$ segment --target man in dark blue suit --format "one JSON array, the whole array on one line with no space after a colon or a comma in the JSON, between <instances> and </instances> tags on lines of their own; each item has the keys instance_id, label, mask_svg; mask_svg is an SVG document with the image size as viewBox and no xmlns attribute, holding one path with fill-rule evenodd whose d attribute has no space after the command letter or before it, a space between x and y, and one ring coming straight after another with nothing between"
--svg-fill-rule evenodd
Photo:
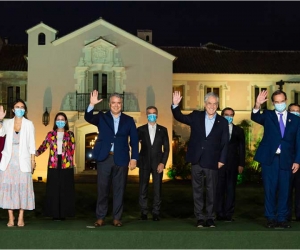
<instances>
[{"instance_id":1,"label":"man in dark blue suit","mask_svg":"<svg viewBox=\"0 0 300 250\"><path fill-rule=\"evenodd\" d=\"M207 94L204 99L205 111L200 111L196 110L187 115L183 115L178 105L182 98L179 91L175 91L173 94L173 101L172 110L174 118L180 122L189 125L191 129L191 133L187 151L186 160L192 164L192 181L194 204L194 211L197 221L197 227L204 227L205 225L209 227L215 227L214 218L215 220L215 210L214 206L215 202L218 177L218 169L222 167L225 163L227 158L227 152L229 137L228 121L216 112L219 102L218 96L211 92ZM206 215L203 213L204 203L203 195L204 191L204 176L206 179Z\"/></svg>"},{"instance_id":2,"label":"man in dark blue suit","mask_svg":"<svg viewBox=\"0 0 300 250\"><path fill-rule=\"evenodd\" d=\"M297 171L296 173L292 175L290 193L289 199L289 203L290 209L288 219L290 221L292 220L292 216L293 212L292 213L293 203L293 192L295 189L294 202L294 210L296 218L296 221L300 221L300 171ZM289 112L299 117L300 115L300 105L296 103L291 103L288 107L288 112Z\"/></svg>"},{"instance_id":3,"label":"man in dark blue suit","mask_svg":"<svg viewBox=\"0 0 300 250\"><path fill-rule=\"evenodd\" d=\"M108 197L111 184L113 188L113 225L118 227L122 226L121 218L123 210L123 199L128 173L128 167L132 170L136 168L136 162L138 159L138 136L136 126L133 118L121 112L122 110L122 97L117 93L112 94L109 99L109 103L110 111L105 113L100 110L97 114L93 114L93 110L95 105L102 101L102 99L98 100L98 91L94 90L91 94L90 99L90 103L85 113L85 120L90 123L98 127L99 134L93 150L93 158L95 158L97 162L97 177L98 195L96 213L97 221L93 224L96 226L104 226L104 220L107 214L108 206ZM131 159L130 156L130 150L129 143L131 147ZM130 140L128 143L128 136Z\"/></svg>"},{"instance_id":4,"label":"man in dark blue suit","mask_svg":"<svg viewBox=\"0 0 300 250\"><path fill-rule=\"evenodd\" d=\"M251 114L251 119L264 127L264 134L256 153L254 160L260 162L262 169L262 174L265 197L265 216L267 219L267 227L272 228L276 227L287 228L291 227L287 220L289 212L289 204L288 206L290 182L292 173L296 173L299 167L300 159L300 119L296 116L286 111L286 103L287 97L285 92L278 90L273 93L271 97L275 110L265 110L260 114L260 105L267 101L267 91L262 91L257 97L255 105Z\"/></svg>"}]
</instances>

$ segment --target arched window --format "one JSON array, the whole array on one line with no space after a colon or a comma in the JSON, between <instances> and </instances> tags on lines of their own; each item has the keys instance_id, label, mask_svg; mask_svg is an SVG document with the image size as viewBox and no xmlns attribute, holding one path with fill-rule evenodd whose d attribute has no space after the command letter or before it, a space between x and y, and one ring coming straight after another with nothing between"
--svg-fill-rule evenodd
<instances>
[{"instance_id":1,"label":"arched window","mask_svg":"<svg viewBox=\"0 0 300 250\"><path fill-rule=\"evenodd\" d=\"M38 36L38 45L45 45L46 43L46 37L44 33L40 33Z\"/></svg>"},{"instance_id":2,"label":"arched window","mask_svg":"<svg viewBox=\"0 0 300 250\"><path fill-rule=\"evenodd\" d=\"M146 41L149 42L149 35L146 36Z\"/></svg>"}]
</instances>

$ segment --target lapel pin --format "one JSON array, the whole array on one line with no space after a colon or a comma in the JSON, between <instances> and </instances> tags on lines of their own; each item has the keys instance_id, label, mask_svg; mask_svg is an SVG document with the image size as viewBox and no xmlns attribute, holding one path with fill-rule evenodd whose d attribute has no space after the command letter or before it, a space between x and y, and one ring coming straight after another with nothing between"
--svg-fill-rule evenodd
<instances>
[{"instance_id":1,"label":"lapel pin","mask_svg":"<svg viewBox=\"0 0 300 250\"><path fill-rule=\"evenodd\" d=\"M290 118L288 121L291 122Z\"/></svg>"}]
</instances>

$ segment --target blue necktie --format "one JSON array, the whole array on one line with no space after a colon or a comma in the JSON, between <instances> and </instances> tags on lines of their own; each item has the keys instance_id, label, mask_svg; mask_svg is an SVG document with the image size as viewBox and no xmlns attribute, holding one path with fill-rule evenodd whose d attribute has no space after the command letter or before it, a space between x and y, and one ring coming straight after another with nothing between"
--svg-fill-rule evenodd
<instances>
[{"instance_id":1,"label":"blue necktie","mask_svg":"<svg viewBox=\"0 0 300 250\"><path fill-rule=\"evenodd\" d=\"M283 139L285 127L284 125L283 118L282 119L283 115L282 113L279 113L280 117L279 121L280 129L282 137Z\"/></svg>"},{"instance_id":2,"label":"blue necktie","mask_svg":"<svg viewBox=\"0 0 300 250\"><path fill-rule=\"evenodd\" d=\"M282 113L279 113L280 117L279 122L281 134L281 135L283 139L285 127L283 121L283 117L282 119L283 115ZM281 145L279 145L280 150L281 149Z\"/></svg>"}]
</instances>

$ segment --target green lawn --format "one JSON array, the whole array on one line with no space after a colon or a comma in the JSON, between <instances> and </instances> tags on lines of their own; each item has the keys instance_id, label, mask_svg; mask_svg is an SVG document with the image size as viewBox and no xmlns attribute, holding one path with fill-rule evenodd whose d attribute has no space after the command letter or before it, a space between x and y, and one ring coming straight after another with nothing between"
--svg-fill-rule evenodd
<instances>
[{"instance_id":1,"label":"green lawn","mask_svg":"<svg viewBox=\"0 0 300 250\"><path fill-rule=\"evenodd\" d=\"M163 182L162 195L162 208L161 215L162 219L176 218L179 219L194 218L193 207L193 202L191 181L175 180ZM263 219L263 189L261 184L243 184L237 186L236 205L236 209L234 218L237 220L240 218L244 220ZM97 195L97 190L96 183L75 183L76 195L76 215L75 219L86 219L91 218L91 220L95 220L95 210ZM133 181L129 182L127 185L125 196L125 203L123 215L123 219L137 219L140 215L138 200L139 184ZM43 213L43 208L46 183L34 183L34 187L36 200L36 209L33 211L25 211L25 218L36 219L44 218ZM0 216L1 219L7 218L7 211L0 209ZM149 202L152 203L152 184L149 185ZM109 210L108 217L111 217L112 205L112 199L110 195Z\"/></svg>"}]
</instances>

